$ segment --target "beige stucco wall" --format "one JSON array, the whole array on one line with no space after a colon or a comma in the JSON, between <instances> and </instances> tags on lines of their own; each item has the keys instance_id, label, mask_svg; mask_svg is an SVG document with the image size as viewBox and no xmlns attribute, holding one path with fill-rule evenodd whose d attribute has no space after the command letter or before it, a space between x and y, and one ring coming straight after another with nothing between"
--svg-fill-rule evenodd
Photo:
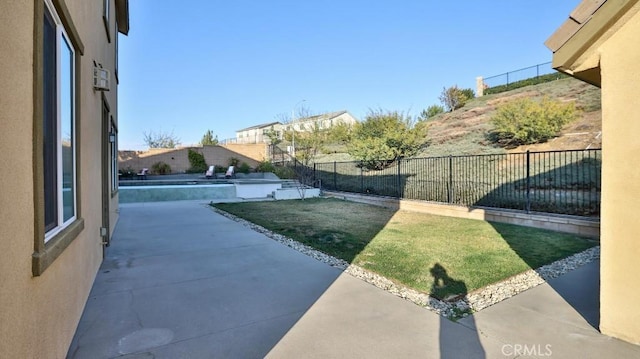
<instances>
[{"instance_id":1,"label":"beige stucco wall","mask_svg":"<svg viewBox=\"0 0 640 359\"><path fill-rule=\"evenodd\" d=\"M77 131L80 156L78 162L81 196L78 200L85 228L54 262L39 277L32 276L32 254L34 250L34 180L33 161L33 65L34 1L11 1L0 1L0 111L0 149L3 154L0 158L2 191L0 198L0 304L0 358L64 358L74 333L102 258L99 230L101 223L100 131L101 95L90 88L94 59L109 68L114 63L113 43L105 48L106 32L102 23L102 1L67 0L66 5L85 47L85 54L78 65L81 69L81 107ZM117 94L114 88L107 96L110 100L111 110L115 115ZM115 224L117 206L112 206L113 220Z\"/></svg>"},{"instance_id":2,"label":"beige stucco wall","mask_svg":"<svg viewBox=\"0 0 640 359\"><path fill-rule=\"evenodd\" d=\"M640 98L640 48L637 44L640 31L640 13L636 13L634 17L602 46L600 63L602 83L603 133L602 198L601 239L602 246L601 259L601 313L600 328L603 333L635 343L640 343L640 255L640 163L640 118L637 111L637 105Z\"/></svg>"},{"instance_id":3,"label":"beige stucco wall","mask_svg":"<svg viewBox=\"0 0 640 359\"><path fill-rule=\"evenodd\" d=\"M268 154L267 152L268 146L262 142L257 144L226 144L222 146L227 150L233 153L246 157L255 161L262 161L268 158ZM252 167L255 165L251 162L247 161ZM205 159L209 155L205 152Z\"/></svg>"},{"instance_id":4,"label":"beige stucco wall","mask_svg":"<svg viewBox=\"0 0 640 359\"><path fill-rule=\"evenodd\" d=\"M179 149L153 149L146 151L119 151L119 169L125 169L130 168L138 173L144 168L151 170L154 163L161 162L167 163L171 167L172 173L184 173L191 167L188 158L188 148L181 148ZM203 154L207 164L224 167L228 166L230 158L237 158L241 162L245 162L254 169L258 162L265 159L267 146L264 144L229 144L222 146L213 146L193 147L193 149Z\"/></svg>"}]
</instances>

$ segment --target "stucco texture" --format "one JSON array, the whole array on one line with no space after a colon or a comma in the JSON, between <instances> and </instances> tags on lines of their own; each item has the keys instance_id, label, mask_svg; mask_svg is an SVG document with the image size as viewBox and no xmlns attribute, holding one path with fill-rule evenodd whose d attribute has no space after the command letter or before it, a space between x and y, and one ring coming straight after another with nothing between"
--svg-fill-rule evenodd
<instances>
[{"instance_id":1,"label":"stucco texture","mask_svg":"<svg viewBox=\"0 0 640 359\"><path fill-rule=\"evenodd\" d=\"M603 141L601 242L602 246L601 275L601 319L600 328L602 332L634 343L640 343L640 283L637 279L640 275L640 224L638 220L640 211L640 122L637 106L640 95L640 49L637 45L640 32L640 13L635 5L635 15L600 48L600 63L602 79Z\"/></svg>"},{"instance_id":2,"label":"stucco texture","mask_svg":"<svg viewBox=\"0 0 640 359\"><path fill-rule=\"evenodd\" d=\"M124 170L129 168L137 173L144 168L152 169L154 163L163 162L170 166L172 173L183 173L191 167L188 157L188 152L189 148L180 148L178 149L153 149L146 151L119 151L119 168ZM267 145L263 143L257 144L232 144L221 146L209 146L197 147L191 148L203 155L207 164L225 168L228 166L231 158L235 158L253 167L266 158L266 153Z\"/></svg>"},{"instance_id":3,"label":"stucco texture","mask_svg":"<svg viewBox=\"0 0 640 359\"><path fill-rule=\"evenodd\" d=\"M39 277L32 274L32 257L36 232L36 206L41 206L35 199L34 180L40 175L34 171L35 145L38 141L34 136L34 42L34 15L36 6L42 6L40 0L11 1L0 1L0 110L0 143L2 156L0 157L2 192L0 196L0 297L0 358L65 358L68 349L102 258L99 230L102 222L101 208L100 139L101 98L101 94L94 92L90 85L94 60L112 65L114 61L114 45L106 43L106 34L102 20L102 1L87 2L79 0L56 1L65 5L85 47L85 53L78 64L81 76L78 82L79 99L77 131L79 184L79 214L84 220L84 229ZM115 114L117 93L115 89L108 95ZM112 213L117 209L117 196L112 201Z\"/></svg>"}]
</instances>

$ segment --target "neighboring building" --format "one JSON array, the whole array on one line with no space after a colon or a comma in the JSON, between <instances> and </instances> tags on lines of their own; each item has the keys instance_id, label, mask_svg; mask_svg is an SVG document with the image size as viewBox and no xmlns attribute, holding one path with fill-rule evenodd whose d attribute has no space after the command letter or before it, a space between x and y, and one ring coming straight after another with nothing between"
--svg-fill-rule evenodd
<instances>
[{"instance_id":1,"label":"neighboring building","mask_svg":"<svg viewBox=\"0 0 640 359\"><path fill-rule=\"evenodd\" d=\"M270 143L269 138L266 134L268 131L275 130L278 137L282 137L282 131L283 125L279 122L271 122L250 127L236 131L236 139L232 143L243 144Z\"/></svg>"},{"instance_id":2,"label":"neighboring building","mask_svg":"<svg viewBox=\"0 0 640 359\"><path fill-rule=\"evenodd\" d=\"M284 132L294 130L300 132L310 131L317 126L320 129L327 129L333 126L341 123L349 125L354 125L357 121L348 111L338 111L299 119L292 121L285 125L279 122L274 122L256 125L236 131L236 138L221 141L222 144L232 144L230 143L240 144L271 143L267 133L269 131L275 131L278 137L282 139Z\"/></svg>"},{"instance_id":3,"label":"neighboring building","mask_svg":"<svg viewBox=\"0 0 640 359\"><path fill-rule=\"evenodd\" d=\"M304 118L292 121L284 129L289 130L293 129L296 131L310 131L316 127L320 129L327 129L339 124L353 125L358 121L347 111L338 111Z\"/></svg>"},{"instance_id":4,"label":"neighboring building","mask_svg":"<svg viewBox=\"0 0 640 359\"><path fill-rule=\"evenodd\" d=\"M118 93L117 42L118 32L128 34L128 0L1 0L0 6L0 142L3 155L0 159L2 191L0 206L0 355L4 358L62 358L66 355L104 254L104 243L108 242L118 217L117 164ZM94 66L98 74L107 75L101 69L110 70L109 91L94 90Z\"/></svg>"},{"instance_id":5,"label":"neighboring building","mask_svg":"<svg viewBox=\"0 0 640 359\"><path fill-rule=\"evenodd\" d=\"M640 47L637 42L640 31L640 0L584 0L571 14L569 18L545 43L553 52L553 67L576 78L600 87L602 91L602 121L603 141L601 222L600 329L602 333L640 345L640 242L640 157L636 156L640 149L640 120L636 109L640 95Z\"/></svg>"}]
</instances>

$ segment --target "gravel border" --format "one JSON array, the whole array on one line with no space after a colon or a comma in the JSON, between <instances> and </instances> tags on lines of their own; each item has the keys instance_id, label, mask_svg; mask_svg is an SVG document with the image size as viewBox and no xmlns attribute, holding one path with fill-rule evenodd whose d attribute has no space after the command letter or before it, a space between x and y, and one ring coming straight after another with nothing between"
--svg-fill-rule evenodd
<instances>
[{"instance_id":1,"label":"gravel border","mask_svg":"<svg viewBox=\"0 0 640 359\"><path fill-rule=\"evenodd\" d=\"M571 271L600 258L600 246L596 246L563 259L541 267L535 270L531 269L496 283L469 293L462 298L454 301L442 301L410 288L396 284L384 277L338 258L333 257L287 237L273 232L265 228L207 204L213 211L242 224L278 242L362 280L388 292L426 308L450 319L460 318L488 307Z\"/></svg>"}]
</instances>

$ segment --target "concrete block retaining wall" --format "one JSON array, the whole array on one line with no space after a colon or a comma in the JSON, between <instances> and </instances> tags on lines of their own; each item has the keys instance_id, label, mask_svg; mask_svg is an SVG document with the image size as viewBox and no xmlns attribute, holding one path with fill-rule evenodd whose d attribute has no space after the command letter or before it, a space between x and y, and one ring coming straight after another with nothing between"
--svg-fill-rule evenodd
<instances>
[{"instance_id":1,"label":"concrete block retaining wall","mask_svg":"<svg viewBox=\"0 0 640 359\"><path fill-rule=\"evenodd\" d=\"M515 224L524 226L548 229L556 231L576 234L587 237L599 239L600 235L600 220L574 216L555 215L538 213L527 213L522 211L487 208L473 208L421 201L399 199L390 197L374 196L369 196L352 193L343 192L323 191L324 195L347 200L381 206L394 209L398 209L440 215Z\"/></svg>"},{"instance_id":2,"label":"concrete block retaining wall","mask_svg":"<svg viewBox=\"0 0 640 359\"><path fill-rule=\"evenodd\" d=\"M273 195L275 200L301 199L299 190L295 188L285 188L274 191ZM320 197L320 190L317 188L306 188L304 194L306 198Z\"/></svg>"}]
</instances>

